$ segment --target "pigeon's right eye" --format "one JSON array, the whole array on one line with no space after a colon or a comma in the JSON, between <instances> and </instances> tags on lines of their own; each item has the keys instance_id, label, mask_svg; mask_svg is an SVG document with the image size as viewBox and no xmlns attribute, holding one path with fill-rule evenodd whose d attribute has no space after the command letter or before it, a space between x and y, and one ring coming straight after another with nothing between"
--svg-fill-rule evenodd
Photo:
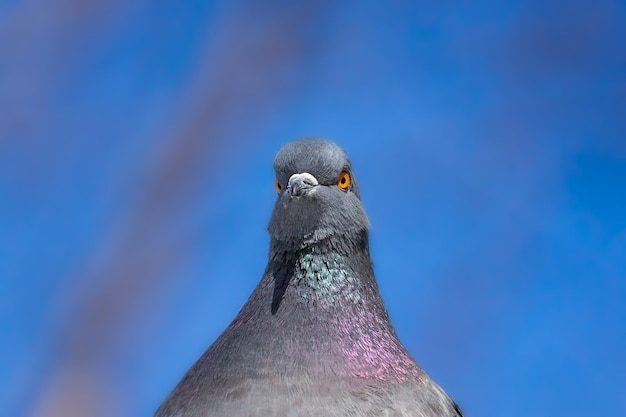
<instances>
[{"instance_id":1,"label":"pigeon's right eye","mask_svg":"<svg viewBox=\"0 0 626 417\"><path fill-rule=\"evenodd\" d=\"M282 187L277 179L275 182L275 188L277 192L277 193L281 193L282 189Z\"/></svg>"}]
</instances>

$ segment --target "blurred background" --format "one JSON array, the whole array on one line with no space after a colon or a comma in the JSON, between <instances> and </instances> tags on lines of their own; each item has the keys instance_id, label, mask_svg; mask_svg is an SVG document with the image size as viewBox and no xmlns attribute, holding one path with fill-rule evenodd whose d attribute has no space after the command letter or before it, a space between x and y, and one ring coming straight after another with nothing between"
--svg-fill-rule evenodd
<instances>
[{"instance_id":1,"label":"blurred background","mask_svg":"<svg viewBox=\"0 0 626 417\"><path fill-rule=\"evenodd\" d=\"M275 198L272 158L284 142L300 136L324 136L339 142L351 156L371 223L372 252L379 285L401 339L427 372L472 416L626 416L626 14L626 5L620 1L403 2L127 1L0 1L0 416L150 416L192 364L232 320L258 282L265 267L268 248L266 228Z\"/></svg>"}]
</instances>

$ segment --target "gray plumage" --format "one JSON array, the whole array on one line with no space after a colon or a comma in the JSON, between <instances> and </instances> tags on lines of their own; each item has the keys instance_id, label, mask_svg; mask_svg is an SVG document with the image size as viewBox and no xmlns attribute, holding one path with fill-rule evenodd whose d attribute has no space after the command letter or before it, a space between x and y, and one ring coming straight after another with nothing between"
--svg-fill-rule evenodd
<instances>
[{"instance_id":1,"label":"gray plumage","mask_svg":"<svg viewBox=\"0 0 626 417\"><path fill-rule=\"evenodd\" d=\"M303 139L286 144L275 157L274 166L279 192L268 228L271 238L268 265L259 284L232 323L192 367L156 412L156 417L271 416L463 416L458 407L421 369L400 342L390 322L376 283L369 252L368 220L361 203L359 190L348 156L335 143L321 139Z\"/></svg>"}]
</instances>

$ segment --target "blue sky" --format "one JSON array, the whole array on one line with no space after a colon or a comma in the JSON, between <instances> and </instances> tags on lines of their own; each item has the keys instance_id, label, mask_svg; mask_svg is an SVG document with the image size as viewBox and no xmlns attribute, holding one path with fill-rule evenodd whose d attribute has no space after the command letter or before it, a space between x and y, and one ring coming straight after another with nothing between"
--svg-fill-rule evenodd
<instances>
[{"instance_id":1,"label":"blue sky","mask_svg":"<svg viewBox=\"0 0 626 417\"><path fill-rule=\"evenodd\" d=\"M149 416L188 368L230 322L263 274L268 248L267 225L274 200L272 158L283 143L300 136L323 136L336 140L351 156L371 224L372 254L381 291L401 339L427 372L459 402L468 416L625 415L626 281L626 6L621 2L474 2L470 4L332 2L259 4L254 2L145 1L119 2L8 2L0 6L0 296L1 330L8 342L0 344L0 415Z\"/></svg>"}]
</instances>

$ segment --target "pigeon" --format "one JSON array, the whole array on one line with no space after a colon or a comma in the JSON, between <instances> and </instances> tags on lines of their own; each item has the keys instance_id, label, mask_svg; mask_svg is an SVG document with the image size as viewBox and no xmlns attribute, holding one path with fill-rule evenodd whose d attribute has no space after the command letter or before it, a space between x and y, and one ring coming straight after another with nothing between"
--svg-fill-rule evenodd
<instances>
[{"instance_id":1,"label":"pigeon","mask_svg":"<svg viewBox=\"0 0 626 417\"><path fill-rule=\"evenodd\" d=\"M369 250L369 221L360 199L360 192L348 155L334 142L318 138L305 138L286 143L274 159L276 200L269 224L270 244L268 264L260 282L234 320L191 368L157 410L155 417L358 416L463 416L459 407L420 367L400 341L390 321L376 282Z\"/></svg>"}]
</instances>

